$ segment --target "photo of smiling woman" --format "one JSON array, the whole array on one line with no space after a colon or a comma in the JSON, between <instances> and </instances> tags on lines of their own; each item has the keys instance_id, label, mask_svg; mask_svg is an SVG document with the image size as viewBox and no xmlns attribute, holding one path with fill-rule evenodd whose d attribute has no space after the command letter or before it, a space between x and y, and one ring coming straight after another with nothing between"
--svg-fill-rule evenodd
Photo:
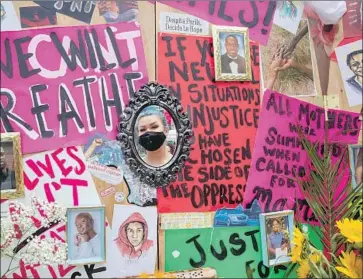
<instances>
[{"instance_id":1,"label":"photo of smiling woman","mask_svg":"<svg viewBox=\"0 0 363 279\"><path fill-rule=\"evenodd\" d=\"M145 163L153 167L160 167L168 163L172 158L175 150L176 136L174 124L172 119L164 109L155 105L151 105L142 110L136 121L135 130L135 140L139 155Z\"/></svg>"},{"instance_id":2,"label":"photo of smiling woman","mask_svg":"<svg viewBox=\"0 0 363 279\"><path fill-rule=\"evenodd\" d=\"M68 263L76 265L81 264L101 262L105 261L105 230L104 226L105 220L105 208L103 207L89 207L69 208L67 211L68 221L67 232L68 254Z\"/></svg>"}]
</instances>

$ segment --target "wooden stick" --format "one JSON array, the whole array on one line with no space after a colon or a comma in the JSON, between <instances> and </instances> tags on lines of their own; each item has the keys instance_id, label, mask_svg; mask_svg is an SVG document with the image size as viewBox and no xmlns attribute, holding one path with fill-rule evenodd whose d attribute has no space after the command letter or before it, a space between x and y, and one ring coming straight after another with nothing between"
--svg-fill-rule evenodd
<instances>
[{"instance_id":1,"label":"wooden stick","mask_svg":"<svg viewBox=\"0 0 363 279\"><path fill-rule=\"evenodd\" d=\"M212 268L207 267L207 268L194 269L181 271L169 272L165 272L164 274L164 278L171 278L167 276L171 276L174 278L218 278L217 275L216 270ZM141 278L137 276L129 276L127 277L120 277L123 278ZM151 276L155 276L151 273L149 278L154 278Z\"/></svg>"},{"instance_id":2,"label":"wooden stick","mask_svg":"<svg viewBox=\"0 0 363 279\"><path fill-rule=\"evenodd\" d=\"M308 23L306 23L297 33L291 40L290 42L286 43L283 47L282 58L287 59L291 58L291 56L297 45L301 40L308 32Z\"/></svg>"}]
</instances>

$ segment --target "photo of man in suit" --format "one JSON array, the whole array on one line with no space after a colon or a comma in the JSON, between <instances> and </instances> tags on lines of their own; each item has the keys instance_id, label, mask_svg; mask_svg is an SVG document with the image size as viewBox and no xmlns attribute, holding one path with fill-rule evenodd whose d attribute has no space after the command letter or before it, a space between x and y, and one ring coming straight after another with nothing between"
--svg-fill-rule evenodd
<instances>
[{"instance_id":1,"label":"photo of man in suit","mask_svg":"<svg viewBox=\"0 0 363 279\"><path fill-rule=\"evenodd\" d=\"M6 154L4 149L1 145L0 150L0 180L1 190L15 190L16 188L15 173L13 169L9 168L8 164L7 163L6 156L9 154Z\"/></svg>"},{"instance_id":2,"label":"photo of man in suit","mask_svg":"<svg viewBox=\"0 0 363 279\"><path fill-rule=\"evenodd\" d=\"M241 36L242 38L242 43L244 39L242 35L234 35L230 34L225 37L224 44L225 48L225 52L221 57L221 73L224 74L245 74L246 72L246 62L244 57L239 54L240 50L240 45L237 36ZM242 48L243 50L243 46L242 44Z\"/></svg>"}]
</instances>

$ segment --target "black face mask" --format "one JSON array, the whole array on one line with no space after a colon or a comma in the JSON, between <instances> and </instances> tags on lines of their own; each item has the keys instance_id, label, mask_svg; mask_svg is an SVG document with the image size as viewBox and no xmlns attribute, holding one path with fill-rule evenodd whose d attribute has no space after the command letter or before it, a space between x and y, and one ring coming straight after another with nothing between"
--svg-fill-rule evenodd
<instances>
[{"instance_id":1,"label":"black face mask","mask_svg":"<svg viewBox=\"0 0 363 279\"><path fill-rule=\"evenodd\" d=\"M165 132L147 132L145 133L139 137L139 144L148 151L155 151L160 148L163 144L166 138L166 135L163 133Z\"/></svg>"}]
</instances>

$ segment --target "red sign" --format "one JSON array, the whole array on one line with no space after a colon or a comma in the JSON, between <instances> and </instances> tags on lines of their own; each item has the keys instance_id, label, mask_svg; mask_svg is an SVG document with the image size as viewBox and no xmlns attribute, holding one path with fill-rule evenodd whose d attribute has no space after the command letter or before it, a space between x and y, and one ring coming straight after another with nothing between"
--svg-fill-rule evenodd
<instances>
[{"instance_id":1,"label":"red sign","mask_svg":"<svg viewBox=\"0 0 363 279\"><path fill-rule=\"evenodd\" d=\"M259 115L260 97L259 66L259 48L257 43L250 43L251 60L253 75L253 80L248 82L214 82L214 69L212 39L207 37L187 36L163 33L159 35L158 56L158 80L161 84L168 85L172 93L179 98L192 123L195 137L190 158L180 174L178 181L166 188L158 190L158 208L160 212L179 212L212 211L222 207L234 207L242 202L244 189L250 165Z\"/></svg>"}]
</instances>

